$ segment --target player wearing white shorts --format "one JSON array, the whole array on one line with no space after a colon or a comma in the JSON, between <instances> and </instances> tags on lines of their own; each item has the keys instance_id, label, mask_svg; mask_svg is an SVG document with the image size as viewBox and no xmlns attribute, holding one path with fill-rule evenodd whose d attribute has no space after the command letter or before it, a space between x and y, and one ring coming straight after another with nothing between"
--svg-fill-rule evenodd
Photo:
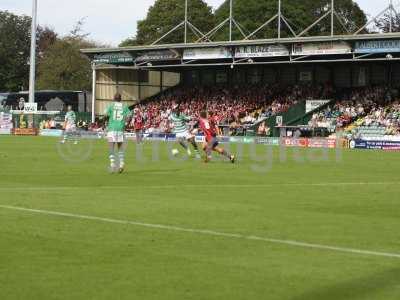
<instances>
[{"instance_id":1,"label":"player wearing white shorts","mask_svg":"<svg viewBox=\"0 0 400 300\"><path fill-rule=\"evenodd\" d=\"M125 165L124 159L125 149L124 145L125 143L125 137L124 133L126 124L130 115L130 111L127 106L123 105L121 102L121 95L117 93L114 97L114 102L106 109L105 114L108 121L107 132L107 137L109 145L109 150L110 168L111 172L115 172L118 168L118 172L121 173L123 172ZM116 162L116 158L115 153L117 147L119 161L119 165L117 166Z\"/></svg>"},{"instance_id":2,"label":"player wearing white shorts","mask_svg":"<svg viewBox=\"0 0 400 300\"><path fill-rule=\"evenodd\" d=\"M65 116L64 127L63 139L62 139L61 143L65 143L68 139L73 139L74 141L74 145L78 143L76 121L76 115L74 111L73 112L72 107L70 104L67 108L67 112Z\"/></svg>"},{"instance_id":3,"label":"player wearing white shorts","mask_svg":"<svg viewBox=\"0 0 400 300\"><path fill-rule=\"evenodd\" d=\"M191 156L191 151L187 143L187 142L191 143L194 149L196 156L196 158L200 158L200 154L197 145L195 141L195 136L189 132L188 128L187 123L191 121L191 118L187 116L180 112L179 105L176 105L173 110L169 118L170 122L172 122L173 126L173 133L175 133L178 143L186 150L188 155Z\"/></svg>"}]
</instances>

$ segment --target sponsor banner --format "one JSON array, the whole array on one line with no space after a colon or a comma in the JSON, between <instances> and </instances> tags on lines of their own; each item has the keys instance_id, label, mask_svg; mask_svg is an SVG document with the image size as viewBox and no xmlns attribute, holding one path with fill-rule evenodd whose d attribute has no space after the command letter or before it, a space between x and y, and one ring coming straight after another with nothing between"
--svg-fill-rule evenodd
<instances>
[{"instance_id":1,"label":"sponsor banner","mask_svg":"<svg viewBox=\"0 0 400 300\"><path fill-rule=\"evenodd\" d=\"M400 142L400 137L399 135L395 136L397 135L391 136L387 135L385 136L380 136L368 137L364 137L361 139L368 141L395 141Z\"/></svg>"},{"instance_id":2,"label":"sponsor banner","mask_svg":"<svg viewBox=\"0 0 400 300\"><path fill-rule=\"evenodd\" d=\"M63 134L63 130L51 129L41 129L39 133L40 136L53 137L61 137Z\"/></svg>"},{"instance_id":3,"label":"sponsor banner","mask_svg":"<svg viewBox=\"0 0 400 300\"><path fill-rule=\"evenodd\" d=\"M22 136L34 136L38 134L37 129L33 128L16 128L13 130L13 134L15 135Z\"/></svg>"},{"instance_id":4,"label":"sponsor banner","mask_svg":"<svg viewBox=\"0 0 400 300\"><path fill-rule=\"evenodd\" d=\"M331 149L336 148L336 139L323 139L325 138L316 139L318 138L308 139L308 147L311 148L327 148Z\"/></svg>"},{"instance_id":5,"label":"sponsor banner","mask_svg":"<svg viewBox=\"0 0 400 300\"><path fill-rule=\"evenodd\" d=\"M377 140L373 141L367 140L363 140L357 139L359 140L354 140L350 141L349 145L351 149L373 149L377 150L396 151L400 151L400 141L389 141Z\"/></svg>"},{"instance_id":6,"label":"sponsor banner","mask_svg":"<svg viewBox=\"0 0 400 300\"><path fill-rule=\"evenodd\" d=\"M136 138L135 133L129 132L125 132L125 138L130 139L135 139Z\"/></svg>"},{"instance_id":7,"label":"sponsor banner","mask_svg":"<svg viewBox=\"0 0 400 300\"><path fill-rule=\"evenodd\" d=\"M347 54L353 52L349 44L345 42L321 42L319 43L298 43L293 45L292 52L293 55L319 55L340 54Z\"/></svg>"},{"instance_id":8,"label":"sponsor banner","mask_svg":"<svg viewBox=\"0 0 400 300\"><path fill-rule=\"evenodd\" d=\"M36 113L37 111L37 105L39 104L35 103L25 103L24 106L24 112L25 114L29 114Z\"/></svg>"},{"instance_id":9,"label":"sponsor banner","mask_svg":"<svg viewBox=\"0 0 400 300\"><path fill-rule=\"evenodd\" d=\"M257 142L255 137L245 137L241 136L241 137L219 136L217 140L221 143L244 143L249 144ZM147 140L154 141L156 140L161 141L176 141L176 135L174 134L145 134L144 136ZM196 135L195 137L195 141L199 143L201 143L205 142L205 137L202 135ZM126 137L134 139L135 137L134 133L126 133ZM279 139L276 139L276 145L279 145Z\"/></svg>"},{"instance_id":10,"label":"sponsor banner","mask_svg":"<svg viewBox=\"0 0 400 300\"><path fill-rule=\"evenodd\" d=\"M12 129L13 125L12 124L12 114L2 112L1 114L0 112L0 129L8 130Z\"/></svg>"},{"instance_id":11,"label":"sponsor banner","mask_svg":"<svg viewBox=\"0 0 400 300\"><path fill-rule=\"evenodd\" d=\"M145 133L144 132L143 137L145 140L156 141L175 141L176 139L176 135L174 134L156 133ZM129 139L137 140L136 139L136 134L131 132L127 133L125 133L125 136Z\"/></svg>"},{"instance_id":12,"label":"sponsor banner","mask_svg":"<svg viewBox=\"0 0 400 300\"><path fill-rule=\"evenodd\" d=\"M206 59L227 59L232 58L232 54L230 50L228 48L222 47L216 47L212 48L201 48L185 49L183 55L183 59L186 60L191 60L195 59L199 60Z\"/></svg>"},{"instance_id":13,"label":"sponsor banner","mask_svg":"<svg viewBox=\"0 0 400 300\"><path fill-rule=\"evenodd\" d=\"M308 139L306 138L282 138L281 140L281 144L287 147L300 147L304 148L308 147Z\"/></svg>"},{"instance_id":14,"label":"sponsor banner","mask_svg":"<svg viewBox=\"0 0 400 300\"><path fill-rule=\"evenodd\" d=\"M253 45L251 46L240 46L235 48L235 58L247 58L266 57L270 57L289 56L289 52L288 48L282 45Z\"/></svg>"},{"instance_id":15,"label":"sponsor banner","mask_svg":"<svg viewBox=\"0 0 400 300\"><path fill-rule=\"evenodd\" d=\"M180 55L177 51L173 50L161 50L157 51L150 51L139 56L136 60L137 62L150 61L154 61L173 60L180 59Z\"/></svg>"},{"instance_id":16,"label":"sponsor banner","mask_svg":"<svg viewBox=\"0 0 400 300\"><path fill-rule=\"evenodd\" d=\"M79 135L77 135L81 138L92 139L97 139L106 138L106 137L103 131L97 131L99 132L91 131L87 131L79 130Z\"/></svg>"},{"instance_id":17,"label":"sponsor banner","mask_svg":"<svg viewBox=\"0 0 400 300\"><path fill-rule=\"evenodd\" d=\"M266 145L279 146L280 144L280 140L279 138L263 137L256 137L255 139L255 143L258 144Z\"/></svg>"},{"instance_id":18,"label":"sponsor banner","mask_svg":"<svg viewBox=\"0 0 400 300\"><path fill-rule=\"evenodd\" d=\"M283 145L289 147L313 148L328 148L332 149L336 147L336 139L328 138L311 138L313 139L305 138L282 138L281 141L281 145Z\"/></svg>"},{"instance_id":19,"label":"sponsor banner","mask_svg":"<svg viewBox=\"0 0 400 300\"><path fill-rule=\"evenodd\" d=\"M127 53L109 53L107 54L96 54L94 57L93 61L96 63L105 63L107 64L112 63L110 64L117 63L129 63L134 61L134 59L131 54Z\"/></svg>"},{"instance_id":20,"label":"sponsor banner","mask_svg":"<svg viewBox=\"0 0 400 300\"><path fill-rule=\"evenodd\" d=\"M27 114L44 115L53 115L60 114L60 111L34 111ZM26 112L23 110L11 110L10 113L18 115L24 114Z\"/></svg>"},{"instance_id":21,"label":"sponsor banner","mask_svg":"<svg viewBox=\"0 0 400 300\"><path fill-rule=\"evenodd\" d=\"M377 40L375 41L362 41L356 42L355 47L355 53L385 53L396 52L400 52L400 40Z\"/></svg>"},{"instance_id":22,"label":"sponsor banner","mask_svg":"<svg viewBox=\"0 0 400 300\"><path fill-rule=\"evenodd\" d=\"M12 130L10 129L0 128L0 135L10 135Z\"/></svg>"},{"instance_id":23,"label":"sponsor banner","mask_svg":"<svg viewBox=\"0 0 400 300\"><path fill-rule=\"evenodd\" d=\"M330 102L332 100L307 100L306 103L306 113L310 112Z\"/></svg>"}]
</instances>

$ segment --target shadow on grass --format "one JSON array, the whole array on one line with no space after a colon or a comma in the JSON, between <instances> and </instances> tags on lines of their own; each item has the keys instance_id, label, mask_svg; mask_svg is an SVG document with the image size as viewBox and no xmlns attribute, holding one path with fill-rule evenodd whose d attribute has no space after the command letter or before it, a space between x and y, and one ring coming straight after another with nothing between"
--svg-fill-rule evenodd
<instances>
[{"instance_id":1,"label":"shadow on grass","mask_svg":"<svg viewBox=\"0 0 400 300\"><path fill-rule=\"evenodd\" d=\"M330 286L322 287L319 289L307 292L299 296L294 297L290 300L365 300L380 299L385 300L388 298L380 298L378 292L391 289L393 293L393 298L390 293L390 299L400 299L400 268L395 269L392 269L366 277L362 277L349 281L343 282Z\"/></svg>"}]
</instances>

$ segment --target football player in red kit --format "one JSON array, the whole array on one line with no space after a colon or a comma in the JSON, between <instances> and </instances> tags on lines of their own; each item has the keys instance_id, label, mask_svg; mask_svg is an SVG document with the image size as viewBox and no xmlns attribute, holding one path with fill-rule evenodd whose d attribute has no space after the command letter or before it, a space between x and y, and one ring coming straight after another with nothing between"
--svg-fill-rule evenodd
<instances>
[{"instance_id":1,"label":"football player in red kit","mask_svg":"<svg viewBox=\"0 0 400 300\"><path fill-rule=\"evenodd\" d=\"M216 126L213 120L207 119L207 112L203 111L200 114L199 124L200 130L204 133L206 142L203 145L203 149L206 153L206 157L205 162L210 161L211 157L211 152L214 151L226 157L233 163L235 162L235 156L229 153L223 148L218 146L219 142L217 138L217 131Z\"/></svg>"}]
</instances>

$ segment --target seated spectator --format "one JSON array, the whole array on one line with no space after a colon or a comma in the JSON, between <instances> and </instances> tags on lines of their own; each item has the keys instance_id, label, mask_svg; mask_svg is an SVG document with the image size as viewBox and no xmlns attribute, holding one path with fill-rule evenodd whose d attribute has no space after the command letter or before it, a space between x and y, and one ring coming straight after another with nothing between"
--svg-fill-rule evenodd
<instances>
[{"instance_id":1,"label":"seated spectator","mask_svg":"<svg viewBox=\"0 0 400 300\"><path fill-rule=\"evenodd\" d=\"M276 85L249 85L229 87L225 86L219 87L178 87L156 96L144 102L139 105L144 117L145 123L145 128L149 131L158 130L164 132L168 127L166 123L173 107L178 102L184 113L194 119L198 119L201 111L205 109L214 114L215 122L222 126L229 126L232 132L237 133L239 128L245 126L250 126L274 115L286 112L291 106L295 105L298 101L308 99L322 99L332 97L333 93L333 89L328 86L321 86L317 88L305 85L288 87L275 84Z\"/></svg>"}]
</instances>

